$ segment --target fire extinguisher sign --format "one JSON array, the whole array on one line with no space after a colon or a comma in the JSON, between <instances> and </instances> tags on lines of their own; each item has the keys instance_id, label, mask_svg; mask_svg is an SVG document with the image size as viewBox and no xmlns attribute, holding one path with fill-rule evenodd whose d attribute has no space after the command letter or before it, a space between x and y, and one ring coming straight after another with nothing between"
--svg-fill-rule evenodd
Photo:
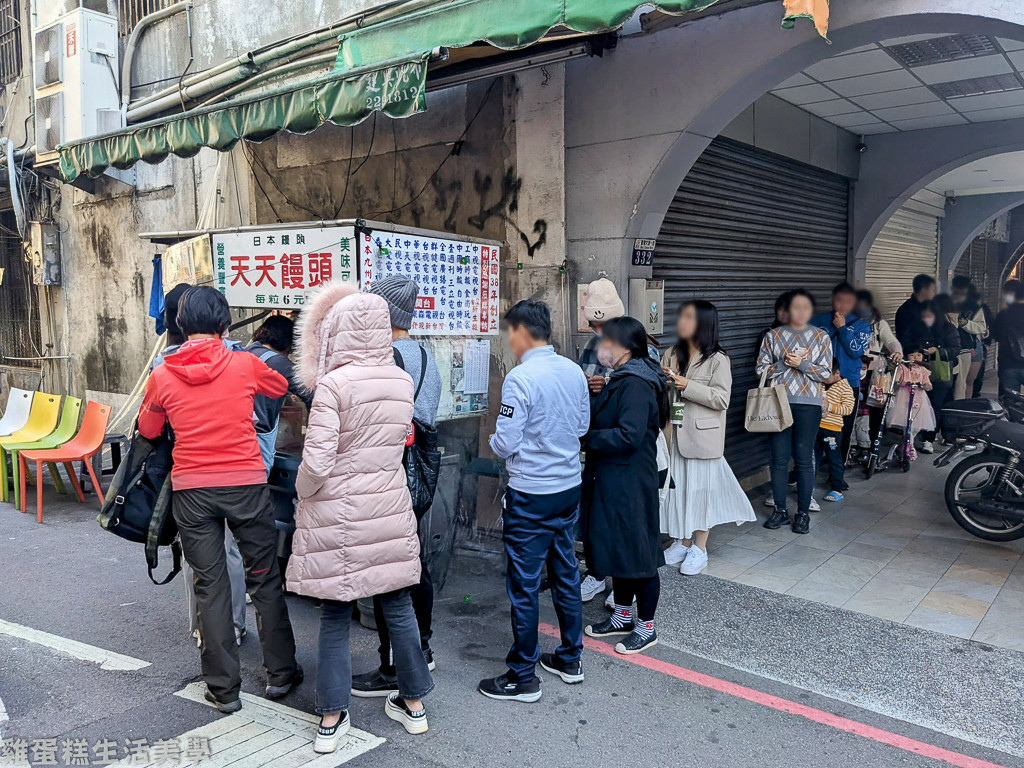
<instances>
[{"instance_id":1,"label":"fire extinguisher sign","mask_svg":"<svg viewBox=\"0 0 1024 768\"><path fill-rule=\"evenodd\" d=\"M74 57L77 53L77 25L72 23L67 26L66 33L66 58Z\"/></svg>"}]
</instances>

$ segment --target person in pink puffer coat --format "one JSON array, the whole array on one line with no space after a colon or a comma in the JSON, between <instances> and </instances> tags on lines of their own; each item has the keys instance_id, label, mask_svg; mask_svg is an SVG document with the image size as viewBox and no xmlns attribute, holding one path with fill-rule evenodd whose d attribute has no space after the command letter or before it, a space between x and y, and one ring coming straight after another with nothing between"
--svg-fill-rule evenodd
<instances>
[{"instance_id":1,"label":"person in pink puffer coat","mask_svg":"<svg viewBox=\"0 0 1024 768\"><path fill-rule=\"evenodd\" d=\"M407 431L412 420L414 387L410 376L394 364L389 311L385 299L333 283L317 293L303 311L297 328L300 356L297 375L303 385L315 391L296 486L298 502L292 551L287 570L288 590L322 600L315 709L322 717L314 748L318 752L332 752L350 726L351 665L349 631L354 603L360 598L380 595L392 640L399 690L386 698L385 712L413 734L428 730L421 699L433 689L408 588L421 579L417 528L402 462Z\"/></svg>"}]
</instances>

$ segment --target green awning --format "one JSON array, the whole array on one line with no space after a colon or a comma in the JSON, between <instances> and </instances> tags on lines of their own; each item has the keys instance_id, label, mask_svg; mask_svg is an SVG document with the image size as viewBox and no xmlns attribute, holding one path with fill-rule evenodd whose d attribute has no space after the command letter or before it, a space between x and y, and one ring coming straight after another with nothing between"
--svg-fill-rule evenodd
<instances>
[{"instance_id":1,"label":"green awning","mask_svg":"<svg viewBox=\"0 0 1024 768\"><path fill-rule=\"evenodd\" d=\"M666 14L679 15L700 11L713 5L719 0L664 0L645 3L637 0L482 0L446 0L376 23L369 21L364 27L342 35L336 71L366 66L379 61L407 56L441 46L453 48L484 42L505 50L524 48L537 42L555 27L582 33L601 33L616 30L628 21L641 6L649 5ZM827 0L815 0L824 6L827 19ZM809 11L799 15L813 17Z\"/></svg>"},{"instance_id":2,"label":"green awning","mask_svg":"<svg viewBox=\"0 0 1024 768\"><path fill-rule=\"evenodd\" d=\"M263 141L280 132L307 133L328 122L346 126L357 124L376 110L395 118L408 117L425 109L425 84L428 60L426 55L416 55L386 66L378 63L361 71L336 72L311 82L295 85L133 126L123 130L58 146L60 177L68 183L83 175L98 176L108 167L127 169L140 160L156 163L173 154L183 157L193 157L203 146L226 152L240 140Z\"/></svg>"}]
</instances>

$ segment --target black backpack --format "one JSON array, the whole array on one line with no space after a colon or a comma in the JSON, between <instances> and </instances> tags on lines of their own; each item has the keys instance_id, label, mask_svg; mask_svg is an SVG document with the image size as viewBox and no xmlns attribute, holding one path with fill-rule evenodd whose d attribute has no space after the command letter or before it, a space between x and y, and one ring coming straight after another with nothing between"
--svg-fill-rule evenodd
<instances>
[{"instance_id":1,"label":"black backpack","mask_svg":"<svg viewBox=\"0 0 1024 768\"><path fill-rule=\"evenodd\" d=\"M428 511L433 501L438 480L442 455L438 447L438 438L436 428L413 417L414 439L413 445L406 447L403 459L414 512L418 521ZM414 396L414 401L418 397L424 382L427 365L427 353L420 344L421 370ZM406 370L403 358L398 350L394 349L395 362L401 369Z\"/></svg>"},{"instance_id":2,"label":"black backpack","mask_svg":"<svg viewBox=\"0 0 1024 768\"><path fill-rule=\"evenodd\" d=\"M154 584L162 585L170 582L181 571L181 550L175 522L171 512L171 474L173 441L166 430L159 438L152 440L141 437L136 428L133 432L127 455L117 469L97 520L102 528L126 540L144 544L149 576ZM170 546L172 550L172 571L161 581L157 581L153 574L158 564L158 549L162 546Z\"/></svg>"}]
</instances>

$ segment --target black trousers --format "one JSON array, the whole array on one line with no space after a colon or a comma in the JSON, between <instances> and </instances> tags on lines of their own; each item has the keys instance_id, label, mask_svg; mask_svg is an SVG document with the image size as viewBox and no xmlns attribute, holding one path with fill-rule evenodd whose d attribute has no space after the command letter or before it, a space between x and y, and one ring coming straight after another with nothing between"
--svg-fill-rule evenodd
<instances>
[{"instance_id":1,"label":"black trousers","mask_svg":"<svg viewBox=\"0 0 1024 768\"><path fill-rule=\"evenodd\" d=\"M409 589L411 599L419 630L421 648L425 653L430 650L431 631L434 590L431 578L426 563L421 559L421 581ZM392 652L390 633L384 613L380 595L373 597L374 618L380 643L378 650L380 658L380 671L385 677L392 678L397 675Z\"/></svg>"},{"instance_id":2,"label":"black trousers","mask_svg":"<svg viewBox=\"0 0 1024 768\"><path fill-rule=\"evenodd\" d=\"M201 663L203 677L211 693L222 703L238 699L241 682L239 659L232 615L231 588L227 571L224 538L225 519L238 544L245 568L246 587L255 608L264 664L270 685L286 685L296 673L295 644L284 595L276 553L277 534L267 485L256 485L189 489L173 492L172 511L178 527L184 556L192 567L202 642Z\"/></svg>"}]
</instances>

